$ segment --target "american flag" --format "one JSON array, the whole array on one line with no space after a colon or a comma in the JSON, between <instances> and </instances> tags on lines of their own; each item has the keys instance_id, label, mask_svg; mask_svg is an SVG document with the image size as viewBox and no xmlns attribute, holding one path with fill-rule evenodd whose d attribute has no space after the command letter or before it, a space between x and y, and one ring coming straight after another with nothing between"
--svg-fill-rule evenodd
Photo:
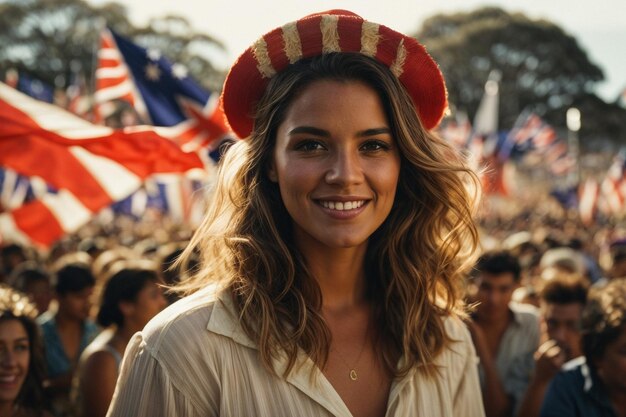
<instances>
[{"instance_id":1,"label":"american flag","mask_svg":"<svg viewBox=\"0 0 626 417\"><path fill-rule=\"evenodd\" d=\"M620 215L626 213L626 150L624 149L616 155L604 179L601 184L601 194L606 204L607 214L614 215Z\"/></svg>"},{"instance_id":2,"label":"american flag","mask_svg":"<svg viewBox=\"0 0 626 417\"><path fill-rule=\"evenodd\" d=\"M56 106L32 99L0 82L0 166L31 178L38 177L57 192L49 192L19 207L0 214L0 232L5 239L28 241L47 246L66 233L71 233L91 219L94 214L115 202L125 198L138 189L146 179L156 174L172 174L193 176L204 179L207 175L206 169L214 166L206 151L198 152L186 152L176 145L177 132L168 128L141 126L117 130L92 124Z\"/></svg>"}]
</instances>

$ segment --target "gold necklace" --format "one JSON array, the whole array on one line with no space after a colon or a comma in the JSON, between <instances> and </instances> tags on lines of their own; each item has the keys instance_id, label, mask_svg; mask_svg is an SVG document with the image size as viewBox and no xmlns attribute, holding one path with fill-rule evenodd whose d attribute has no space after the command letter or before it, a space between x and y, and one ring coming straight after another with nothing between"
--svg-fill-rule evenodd
<instances>
[{"instance_id":1,"label":"gold necklace","mask_svg":"<svg viewBox=\"0 0 626 417\"><path fill-rule=\"evenodd\" d=\"M364 351L368 339L369 331L369 322L368 324L364 340L362 344L361 349L353 366L351 367L337 349L333 349L339 359L345 364L349 371L348 377L353 381L358 381L358 374L356 368Z\"/></svg>"}]
</instances>

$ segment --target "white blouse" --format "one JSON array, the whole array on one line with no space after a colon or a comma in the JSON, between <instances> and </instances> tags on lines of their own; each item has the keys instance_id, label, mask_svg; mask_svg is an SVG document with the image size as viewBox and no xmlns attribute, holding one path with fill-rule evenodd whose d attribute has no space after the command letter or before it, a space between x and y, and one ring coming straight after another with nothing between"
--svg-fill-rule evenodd
<instances>
[{"instance_id":1,"label":"white blouse","mask_svg":"<svg viewBox=\"0 0 626 417\"><path fill-rule=\"evenodd\" d=\"M131 416L150 417L169 416L173 417L248 416L285 417L352 416L340 397L322 373L303 352L300 366L293 370L287 378L274 375L266 370L260 361L255 343L248 338L239 323L231 297L217 295L208 288L186 297L160 313L141 332L134 335L127 347L113 399L107 417ZM438 377L429 377L414 369L406 376L392 382L385 416L482 417L484 413L477 373L477 361L468 330L458 319L446 319L446 331L455 342L437 357ZM278 360L275 368L280 376L287 360Z\"/></svg>"}]
</instances>

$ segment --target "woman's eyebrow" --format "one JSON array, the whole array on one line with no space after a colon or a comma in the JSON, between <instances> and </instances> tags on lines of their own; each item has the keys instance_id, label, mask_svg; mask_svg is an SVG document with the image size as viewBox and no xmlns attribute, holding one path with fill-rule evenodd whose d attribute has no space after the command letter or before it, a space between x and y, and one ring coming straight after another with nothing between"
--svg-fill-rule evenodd
<instances>
[{"instance_id":1,"label":"woman's eyebrow","mask_svg":"<svg viewBox=\"0 0 626 417\"><path fill-rule=\"evenodd\" d=\"M299 126L289 131L289 135L299 134L303 133L310 134L323 137L331 137L330 132L326 130L310 126ZM391 129L387 127L380 127L378 128L373 128L364 130L357 133L356 137L362 137L379 135L384 134L391 134Z\"/></svg>"},{"instance_id":2,"label":"woman's eyebrow","mask_svg":"<svg viewBox=\"0 0 626 417\"><path fill-rule=\"evenodd\" d=\"M299 134L303 133L310 134L317 136L326 137L330 137L330 133L326 130L310 126L299 126L289 131L289 135Z\"/></svg>"},{"instance_id":3,"label":"woman's eyebrow","mask_svg":"<svg viewBox=\"0 0 626 417\"><path fill-rule=\"evenodd\" d=\"M380 127L378 128L366 129L366 130L358 132L357 135L359 137L373 136L385 134L391 134L391 129L387 127Z\"/></svg>"}]
</instances>

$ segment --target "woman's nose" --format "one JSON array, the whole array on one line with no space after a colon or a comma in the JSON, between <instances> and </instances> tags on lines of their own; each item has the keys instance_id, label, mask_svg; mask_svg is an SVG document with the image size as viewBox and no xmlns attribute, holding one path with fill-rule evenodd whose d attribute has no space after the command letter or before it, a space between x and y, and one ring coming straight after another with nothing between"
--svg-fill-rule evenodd
<instances>
[{"instance_id":1,"label":"woman's nose","mask_svg":"<svg viewBox=\"0 0 626 417\"><path fill-rule=\"evenodd\" d=\"M14 366L16 362L15 360L15 356L13 352L9 350L5 350L0 353L0 366L7 368L13 367Z\"/></svg>"},{"instance_id":2,"label":"woman's nose","mask_svg":"<svg viewBox=\"0 0 626 417\"><path fill-rule=\"evenodd\" d=\"M337 151L333 158L329 159L329 166L326 175L326 182L330 184L342 185L357 184L363 180L363 172L361 162L357 152L345 150Z\"/></svg>"}]
</instances>

